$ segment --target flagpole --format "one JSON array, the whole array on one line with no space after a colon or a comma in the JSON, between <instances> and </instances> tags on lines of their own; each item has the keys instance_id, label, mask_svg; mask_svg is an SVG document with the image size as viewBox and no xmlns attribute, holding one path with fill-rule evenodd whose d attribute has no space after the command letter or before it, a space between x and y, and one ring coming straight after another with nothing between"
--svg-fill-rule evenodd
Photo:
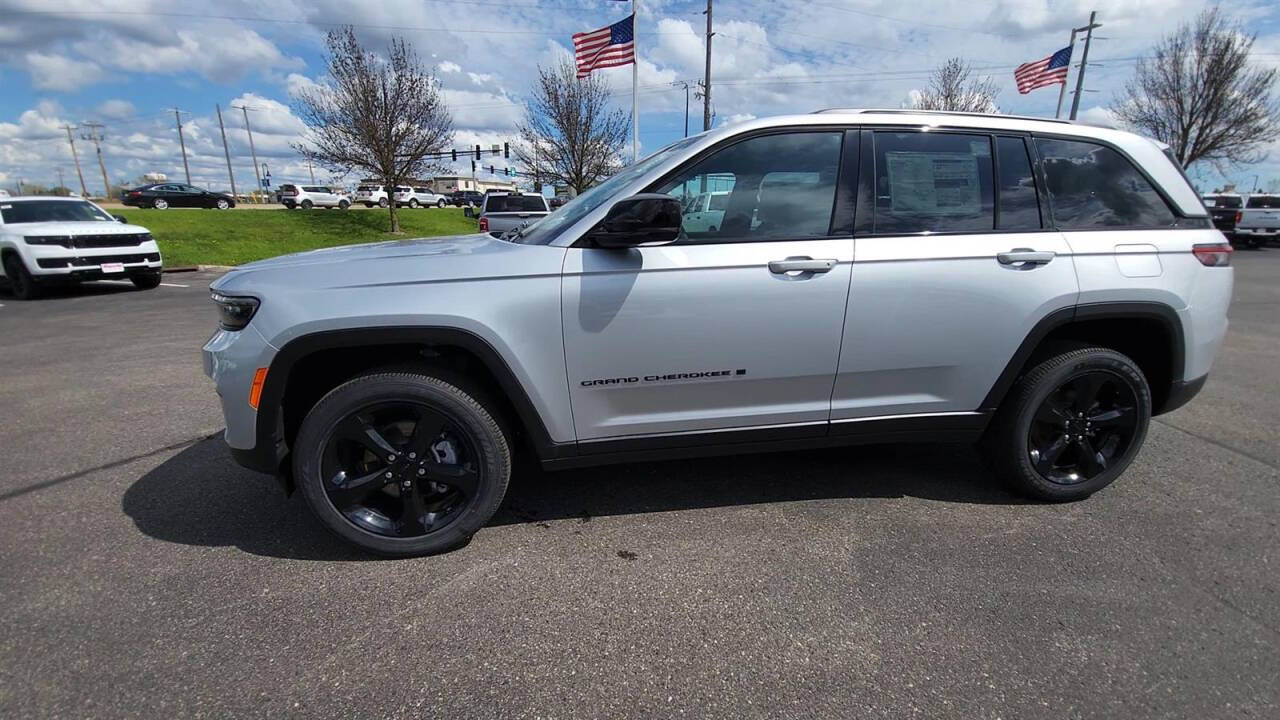
<instances>
[{"instance_id":1,"label":"flagpole","mask_svg":"<svg viewBox=\"0 0 1280 720\"><path fill-rule=\"evenodd\" d=\"M632 0L633 20L633 142L633 163L638 160L638 33L638 10L639 0Z\"/></svg>"},{"instance_id":2,"label":"flagpole","mask_svg":"<svg viewBox=\"0 0 1280 720\"><path fill-rule=\"evenodd\" d=\"M1062 107L1066 92L1067 84L1067 80L1064 76L1055 114L1055 119L1060 118ZM1078 30L1073 27L1068 47L1072 49L1068 57L1068 74L1071 62L1071 57L1074 53L1074 45Z\"/></svg>"}]
</instances>

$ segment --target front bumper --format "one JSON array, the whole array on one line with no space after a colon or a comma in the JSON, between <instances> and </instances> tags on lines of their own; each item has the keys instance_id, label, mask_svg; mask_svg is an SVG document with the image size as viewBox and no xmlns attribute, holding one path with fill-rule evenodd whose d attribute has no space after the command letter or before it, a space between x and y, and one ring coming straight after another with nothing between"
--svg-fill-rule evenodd
<instances>
[{"instance_id":1,"label":"front bumper","mask_svg":"<svg viewBox=\"0 0 1280 720\"><path fill-rule=\"evenodd\" d=\"M237 462L246 467L263 472L274 473L282 456L275 447L260 447L258 440L258 411L248 403L256 370L269 367L277 351L251 324L243 330L231 331L220 329L207 341L202 350L204 372L214 383L219 397L226 426L224 438Z\"/></svg>"}]
</instances>

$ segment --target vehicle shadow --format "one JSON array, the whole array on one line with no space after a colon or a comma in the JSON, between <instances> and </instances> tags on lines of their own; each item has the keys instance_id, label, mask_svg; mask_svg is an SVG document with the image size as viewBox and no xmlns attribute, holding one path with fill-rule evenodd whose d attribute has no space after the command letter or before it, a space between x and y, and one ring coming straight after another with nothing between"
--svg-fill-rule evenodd
<instances>
[{"instance_id":1,"label":"vehicle shadow","mask_svg":"<svg viewBox=\"0 0 1280 720\"><path fill-rule=\"evenodd\" d=\"M30 302L68 298L102 296L138 292L137 288L130 282L124 281L89 281L80 283L53 284L41 286L39 298ZM0 279L0 298L12 300L13 295L7 279Z\"/></svg>"},{"instance_id":2,"label":"vehicle shadow","mask_svg":"<svg viewBox=\"0 0 1280 720\"><path fill-rule=\"evenodd\" d=\"M809 500L914 497L955 503L1018 504L1024 502L1003 490L978 461L976 453L968 446L867 446L867 447L634 464L545 473L526 462L513 477L506 498L490 527L620 515ZM233 462L218 436L188 447L135 481L123 495L122 508L142 533L159 540L188 545L237 548L251 554L305 560L367 560L371 558L334 537L313 518L298 495L287 498L273 478L242 469Z\"/></svg>"}]
</instances>

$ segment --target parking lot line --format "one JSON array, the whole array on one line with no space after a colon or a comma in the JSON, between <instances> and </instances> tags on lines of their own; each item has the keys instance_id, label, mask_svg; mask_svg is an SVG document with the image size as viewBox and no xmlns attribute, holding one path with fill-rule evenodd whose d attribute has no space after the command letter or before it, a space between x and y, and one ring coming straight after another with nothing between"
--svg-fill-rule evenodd
<instances>
[{"instance_id":1,"label":"parking lot line","mask_svg":"<svg viewBox=\"0 0 1280 720\"><path fill-rule=\"evenodd\" d=\"M185 284L167 283L163 282L159 285L164 286L170 287L187 288L191 286Z\"/></svg>"}]
</instances>

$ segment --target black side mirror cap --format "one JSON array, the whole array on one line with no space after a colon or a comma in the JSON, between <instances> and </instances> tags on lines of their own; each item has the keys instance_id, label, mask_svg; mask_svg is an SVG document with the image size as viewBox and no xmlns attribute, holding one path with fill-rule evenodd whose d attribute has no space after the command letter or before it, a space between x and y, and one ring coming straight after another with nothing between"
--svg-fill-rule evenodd
<instances>
[{"instance_id":1,"label":"black side mirror cap","mask_svg":"<svg viewBox=\"0 0 1280 720\"><path fill-rule=\"evenodd\" d=\"M127 224L127 221L125 217L120 215L112 215L116 222L123 224Z\"/></svg>"},{"instance_id":2,"label":"black side mirror cap","mask_svg":"<svg viewBox=\"0 0 1280 720\"><path fill-rule=\"evenodd\" d=\"M604 248L623 248L647 245L660 245L673 242L679 238L682 218L680 202L669 195L654 193L641 193L618 201L609 210L605 218L587 234L587 238L596 246Z\"/></svg>"}]
</instances>

